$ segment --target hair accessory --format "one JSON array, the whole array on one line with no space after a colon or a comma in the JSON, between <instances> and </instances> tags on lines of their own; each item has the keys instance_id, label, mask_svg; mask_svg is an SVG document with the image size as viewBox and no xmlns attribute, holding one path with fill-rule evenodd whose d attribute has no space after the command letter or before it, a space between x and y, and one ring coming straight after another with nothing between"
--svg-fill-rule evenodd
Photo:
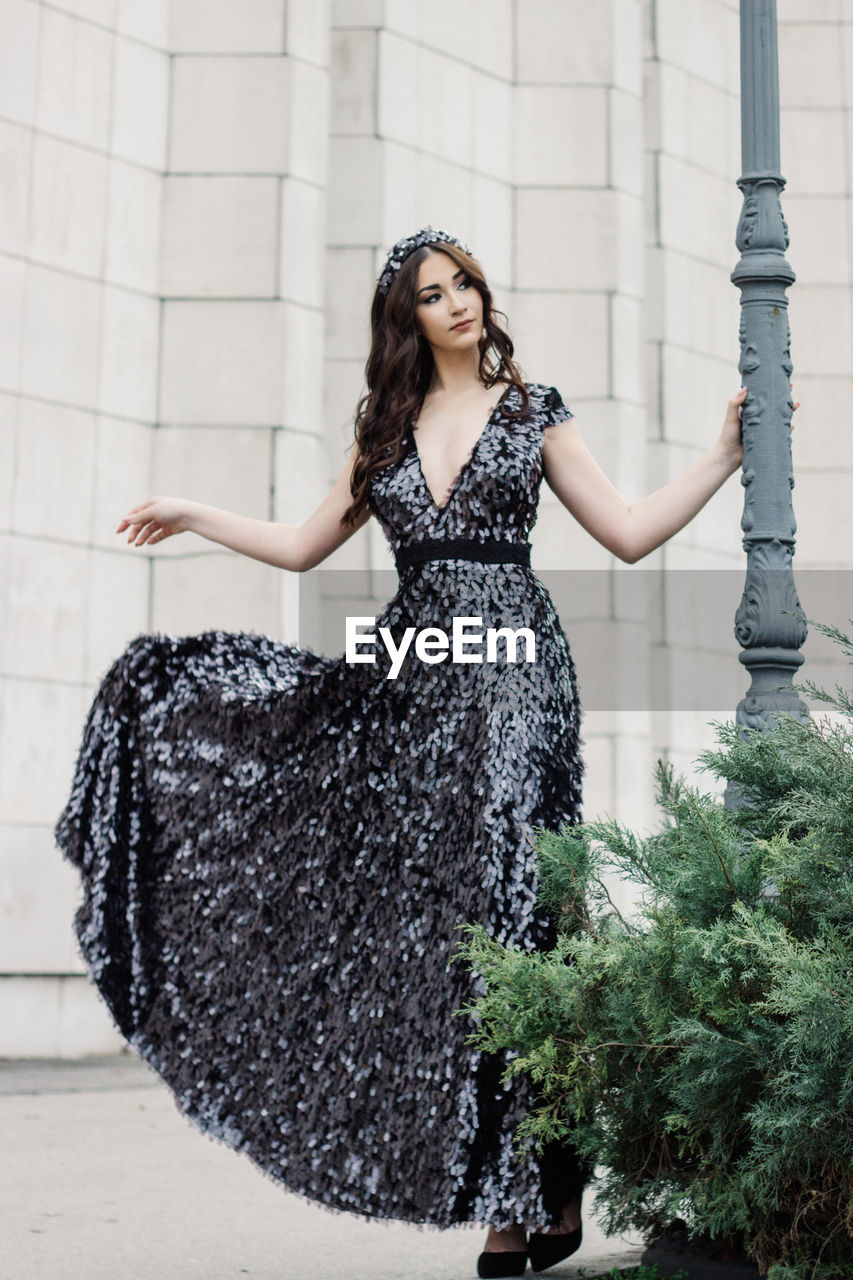
<instances>
[{"instance_id":1,"label":"hair accessory","mask_svg":"<svg viewBox=\"0 0 853 1280\"><path fill-rule=\"evenodd\" d=\"M377 287L380 294L386 295L403 262L417 249L425 245L435 243L452 243L470 255L472 251L456 238L443 231L434 229L430 226L426 226L412 236L399 240L390 251L378 281Z\"/></svg>"}]
</instances>

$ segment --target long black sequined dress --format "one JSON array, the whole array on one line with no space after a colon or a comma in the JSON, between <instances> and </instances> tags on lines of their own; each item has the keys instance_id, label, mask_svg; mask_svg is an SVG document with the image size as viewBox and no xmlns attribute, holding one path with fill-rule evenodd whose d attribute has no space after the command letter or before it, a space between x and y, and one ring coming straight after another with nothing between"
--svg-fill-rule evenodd
<instances>
[{"instance_id":1,"label":"long black sequined dress","mask_svg":"<svg viewBox=\"0 0 853 1280\"><path fill-rule=\"evenodd\" d=\"M569 1148L518 1155L512 1138L531 1100L525 1080L500 1088L503 1059L465 1045L473 1023L451 1013L470 999L479 980L452 958L463 922L481 921L498 940L530 950L553 942L552 921L536 903L534 826L556 828L580 818L579 710L573 662L550 595L527 564L447 558L402 567L397 591L375 623L399 641L406 627L452 630L454 617L482 617L475 629L528 627L535 634L535 662L527 662L522 641L513 664L499 643L496 661L427 663L410 651L394 680L386 648L377 643L375 664L355 664L253 634L147 635L133 641L105 675L89 715L69 800L56 826L57 842L81 872L85 895L74 922L85 961L125 1038L168 1084L180 1109L203 1130L246 1154L286 1188L336 1210L445 1228L465 1222L552 1224L583 1180ZM377 474L370 504L397 557L436 540L523 544L537 516L543 428L571 416L555 389L529 383L530 413L513 419L521 395L512 387L492 415L441 508L427 490L413 436L404 460Z\"/></svg>"}]
</instances>

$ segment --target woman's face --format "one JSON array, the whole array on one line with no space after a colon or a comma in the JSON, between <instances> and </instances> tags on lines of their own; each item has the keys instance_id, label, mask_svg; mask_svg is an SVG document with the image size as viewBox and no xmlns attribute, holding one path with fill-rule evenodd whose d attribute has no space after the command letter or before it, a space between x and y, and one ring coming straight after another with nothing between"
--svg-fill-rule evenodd
<instances>
[{"instance_id":1,"label":"woman's face","mask_svg":"<svg viewBox=\"0 0 853 1280\"><path fill-rule=\"evenodd\" d=\"M415 316L417 326L433 349L443 351L463 351L477 347L483 329L483 303L481 295L468 276L448 255L440 251L433 251L422 262L418 271Z\"/></svg>"}]
</instances>

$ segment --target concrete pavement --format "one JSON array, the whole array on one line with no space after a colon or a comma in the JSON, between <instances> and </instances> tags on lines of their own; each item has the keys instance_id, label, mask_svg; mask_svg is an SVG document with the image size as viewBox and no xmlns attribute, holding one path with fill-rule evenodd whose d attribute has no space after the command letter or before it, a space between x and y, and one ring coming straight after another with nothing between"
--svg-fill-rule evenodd
<instances>
[{"instance_id":1,"label":"concrete pavement","mask_svg":"<svg viewBox=\"0 0 853 1280\"><path fill-rule=\"evenodd\" d=\"M204 1135L179 1113L168 1090L146 1065L130 1054L71 1062L0 1060L0 1280L299 1280L402 1280L473 1280L485 1232L475 1227L440 1232L398 1223L378 1223L332 1212L285 1192L244 1157ZM581 1267L590 1276L639 1261L640 1242L603 1238L586 1207L584 1248L569 1261L544 1273L559 1280L576 1277Z\"/></svg>"}]
</instances>

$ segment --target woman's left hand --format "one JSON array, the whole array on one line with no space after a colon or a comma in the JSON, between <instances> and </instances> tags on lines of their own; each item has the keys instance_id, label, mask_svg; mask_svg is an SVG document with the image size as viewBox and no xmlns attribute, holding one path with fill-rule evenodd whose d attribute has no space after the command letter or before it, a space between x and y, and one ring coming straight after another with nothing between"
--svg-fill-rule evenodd
<instances>
[{"instance_id":1,"label":"woman's left hand","mask_svg":"<svg viewBox=\"0 0 853 1280\"><path fill-rule=\"evenodd\" d=\"M731 455L739 466L742 460L742 431L741 426L743 405L747 394L747 388L743 387L729 400L719 443L724 452ZM799 407L800 401L793 403L794 412ZM795 425L792 417L791 431Z\"/></svg>"}]
</instances>

